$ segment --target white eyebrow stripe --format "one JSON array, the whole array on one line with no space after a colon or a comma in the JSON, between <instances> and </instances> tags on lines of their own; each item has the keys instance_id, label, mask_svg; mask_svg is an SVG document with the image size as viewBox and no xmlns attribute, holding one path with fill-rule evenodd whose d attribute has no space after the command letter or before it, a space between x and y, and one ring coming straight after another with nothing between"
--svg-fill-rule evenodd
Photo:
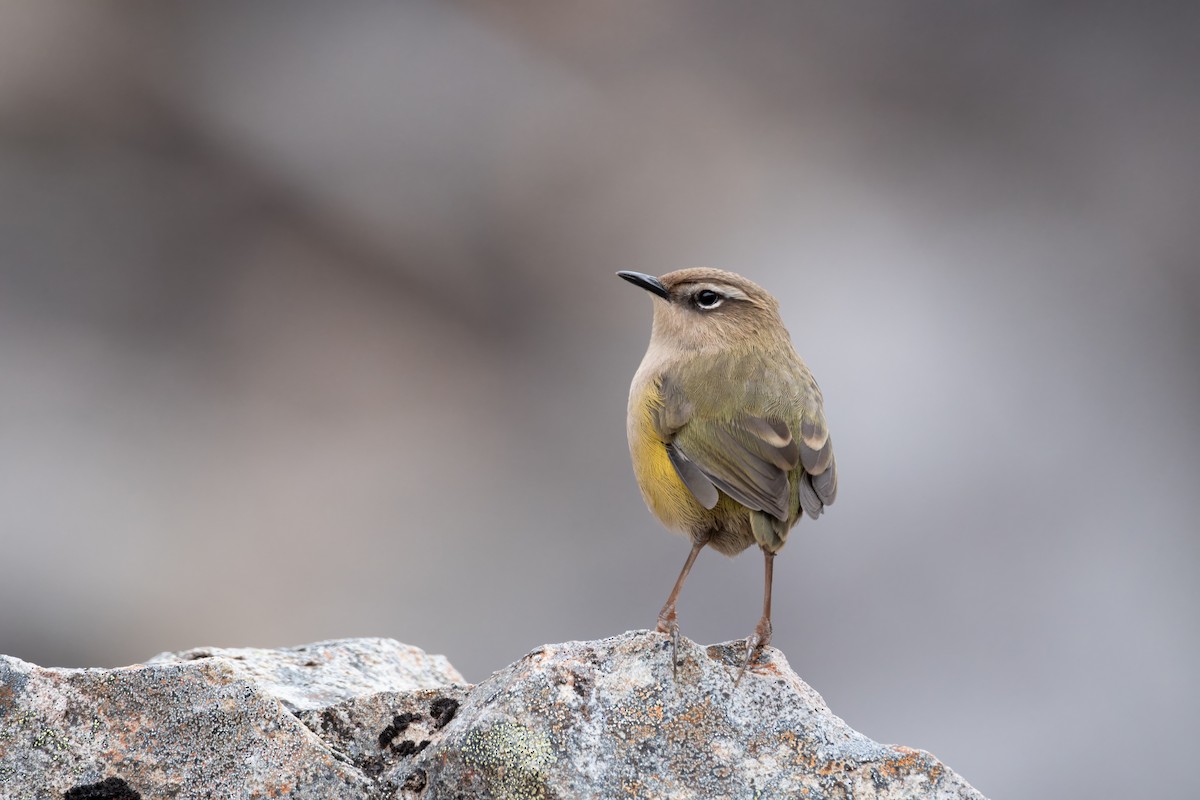
<instances>
[{"instance_id":1,"label":"white eyebrow stripe","mask_svg":"<svg viewBox=\"0 0 1200 800\"><path fill-rule=\"evenodd\" d=\"M697 291L709 290L714 291L730 299L746 300L750 299L743 291L727 284L713 282L699 283Z\"/></svg>"}]
</instances>

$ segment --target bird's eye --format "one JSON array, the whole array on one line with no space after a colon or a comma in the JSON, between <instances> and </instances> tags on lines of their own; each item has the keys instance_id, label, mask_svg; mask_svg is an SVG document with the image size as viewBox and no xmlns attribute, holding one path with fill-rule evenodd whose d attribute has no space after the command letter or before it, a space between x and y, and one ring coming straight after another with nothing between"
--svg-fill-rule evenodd
<instances>
[{"instance_id":1,"label":"bird's eye","mask_svg":"<svg viewBox=\"0 0 1200 800\"><path fill-rule=\"evenodd\" d=\"M707 289L699 291L695 296L694 300L697 306L702 309L712 309L718 307L724 299L722 295L712 290Z\"/></svg>"}]
</instances>

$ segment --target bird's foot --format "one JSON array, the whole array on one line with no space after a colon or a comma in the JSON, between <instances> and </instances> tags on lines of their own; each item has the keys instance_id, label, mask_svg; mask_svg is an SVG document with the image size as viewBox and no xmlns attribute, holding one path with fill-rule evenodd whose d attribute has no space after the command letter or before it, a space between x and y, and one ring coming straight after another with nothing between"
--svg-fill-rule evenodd
<instances>
[{"instance_id":1,"label":"bird's foot","mask_svg":"<svg viewBox=\"0 0 1200 800\"><path fill-rule=\"evenodd\" d=\"M734 687L736 687L761 649L768 645L772 634L772 627L769 618L763 617L756 627L755 632L747 638L745 656L734 682Z\"/></svg>"},{"instance_id":2,"label":"bird's foot","mask_svg":"<svg viewBox=\"0 0 1200 800\"><path fill-rule=\"evenodd\" d=\"M679 663L678 655L680 636L680 631L673 608L669 612L665 610L659 616L656 631L669 635L671 639L671 659L673 678L677 680L678 667Z\"/></svg>"}]
</instances>

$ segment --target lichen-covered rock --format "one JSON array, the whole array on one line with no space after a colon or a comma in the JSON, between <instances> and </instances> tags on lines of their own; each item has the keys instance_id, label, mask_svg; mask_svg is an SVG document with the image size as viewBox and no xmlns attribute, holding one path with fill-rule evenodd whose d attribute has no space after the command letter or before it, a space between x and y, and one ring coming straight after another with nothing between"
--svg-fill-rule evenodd
<instances>
[{"instance_id":1,"label":"lichen-covered rock","mask_svg":"<svg viewBox=\"0 0 1200 800\"><path fill-rule=\"evenodd\" d=\"M303 722L298 715L326 713L364 697L380 702L463 680L445 659L387 639L362 639L321 643L282 650L206 649L156 657L151 663L118 669L46 669L0 655L0 798L82 798L118 800L137 798L365 798L378 796L376 781Z\"/></svg>"},{"instance_id":2,"label":"lichen-covered rock","mask_svg":"<svg viewBox=\"0 0 1200 800\"><path fill-rule=\"evenodd\" d=\"M163 653L146 662L151 665L184 662L215 658L225 660L237 675L277 698L293 712L324 708L339 701L385 691L404 692L466 683L445 656L428 654L419 648L381 637L331 641L283 649L238 648L196 648L178 653Z\"/></svg>"},{"instance_id":3,"label":"lichen-covered rock","mask_svg":"<svg viewBox=\"0 0 1200 800\"><path fill-rule=\"evenodd\" d=\"M430 798L699 798L934 798L941 800L983 797L929 753L877 743L854 731L830 711L818 694L795 675L780 652L769 648L735 687L741 643L705 648L683 639L677 676L672 674L667 637L642 631L595 642L579 642L543 647L474 688L443 736L403 768L423 775L424 790L406 796Z\"/></svg>"},{"instance_id":4,"label":"lichen-covered rock","mask_svg":"<svg viewBox=\"0 0 1200 800\"><path fill-rule=\"evenodd\" d=\"M444 686L437 689L401 693L387 692L350 699L324 708L301 712L297 715L306 726L320 735L335 753L352 764L375 783L378 793L369 797L392 797L398 789L423 786L424 775L412 767L413 757L424 750L440 737L440 732L455 716L467 694L465 686Z\"/></svg>"},{"instance_id":5,"label":"lichen-covered rock","mask_svg":"<svg viewBox=\"0 0 1200 800\"><path fill-rule=\"evenodd\" d=\"M927 753L876 743L850 729L791 671L781 654L769 648L735 688L737 649L733 644L704 648L683 639L678 674L673 676L665 636L640 631L604 640L542 647L476 687L468 687L445 659L384 639L344 640L282 650L206 649L160 655L147 664L119 669L46 669L0 655L0 798L123 800L162 798L456 798L875 798L981 799L971 787Z\"/></svg>"}]
</instances>

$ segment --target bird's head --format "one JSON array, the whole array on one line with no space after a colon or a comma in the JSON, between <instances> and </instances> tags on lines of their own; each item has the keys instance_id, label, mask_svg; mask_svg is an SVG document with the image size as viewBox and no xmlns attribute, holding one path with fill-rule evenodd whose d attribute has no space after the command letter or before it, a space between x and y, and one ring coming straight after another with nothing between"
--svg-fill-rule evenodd
<instances>
[{"instance_id":1,"label":"bird's head","mask_svg":"<svg viewBox=\"0 0 1200 800\"><path fill-rule=\"evenodd\" d=\"M780 317L777 300L760 286L735 273L709 268L693 268L671 272L659 277L631 271L617 272L618 276L650 292L654 298L654 315L652 340L662 345L694 351L734 347L740 343L787 335Z\"/></svg>"}]
</instances>

